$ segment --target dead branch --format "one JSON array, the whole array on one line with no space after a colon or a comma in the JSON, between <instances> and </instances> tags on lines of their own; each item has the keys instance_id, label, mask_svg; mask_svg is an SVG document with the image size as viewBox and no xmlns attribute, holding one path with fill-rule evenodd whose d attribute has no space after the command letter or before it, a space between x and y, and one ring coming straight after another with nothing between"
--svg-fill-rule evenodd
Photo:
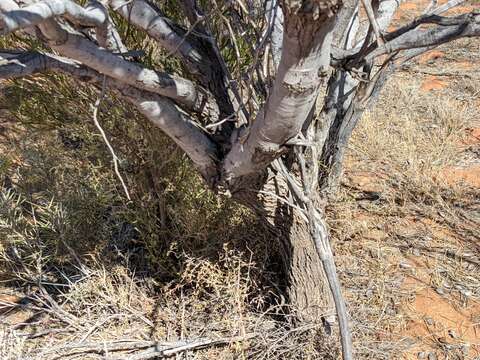
<instances>
[{"instance_id":1,"label":"dead branch","mask_svg":"<svg viewBox=\"0 0 480 360\"><path fill-rule=\"evenodd\" d=\"M60 347L45 349L44 354L58 354L57 358L63 358L81 354L94 353L102 355L107 355L108 353L123 352L106 358L110 360L143 360L155 358L164 358L189 351L195 351L210 347L221 346L250 340L258 336L258 334L251 333L244 335L220 338L216 339L201 338L183 341L171 342L131 340L121 340L110 342L83 342L64 345Z\"/></svg>"},{"instance_id":2,"label":"dead branch","mask_svg":"<svg viewBox=\"0 0 480 360\"><path fill-rule=\"evenodd\" d=\"M397 37L386 35L388 42L388 49L385 45L369 52L365 57L365 61L370 61L382 55L392 52L417 48L422 48L432 46L437 46L457 39L461 37L480 36L480 15L472 13L451 18L447 17L433 16L424 19L425 22L433 23L438 25L436 28L428 30L415 29L401 34Z\"/></svg>"}]
</instances>

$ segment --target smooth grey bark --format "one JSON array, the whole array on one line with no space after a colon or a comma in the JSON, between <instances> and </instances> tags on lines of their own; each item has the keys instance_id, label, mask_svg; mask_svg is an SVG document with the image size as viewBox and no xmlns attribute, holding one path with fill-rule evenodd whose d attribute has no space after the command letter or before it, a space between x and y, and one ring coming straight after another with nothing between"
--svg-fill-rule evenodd
<instances>
[{"instance_id":1,"label":"smooth grey bark","mask_svg":"<svg viewBox=\"0 0 480 360\"><path fill-rule=\"evenodd\" d=\"M138 108L141 113L145 115L148 119L161 129L183 150L188 154L196 168L198 169L208 184L213 184L216 179L217 174L218 148L214 142L201 132L199 128L181 112L167 99L154 94L149 94L135 88L130 87L120 91L123 95Z\"/></svg>"},{"instance_id":2,"label":"smooth grey bark","mask_svg":"<svg viewBox=\"0 0 480 360\"><path fill-rule=\"evenodd\" d=\"M178 33L172 26L171 22L167 22L164 16L148 2L143 0L137 0L133 2L122 0L110 0L110 6L124 18L137 27L144 30L172 55L180 56L182 60L187 61L195 72L199 72L203 62L209 62L210 60L205 58L185 37L184 34Z\"/></svg>"},{"instance_id":3,"label":"smooth grey bark","mask_svg":"<svg viewBox=\"0 0 480 360\"><path fill-rule=\"evenodd\" d=\"M390 25L394 15L398 8L401 2L400 0L383 0L379 2L378 8L376 12L376 20L382 33L385 33L387 29Z\"/></svg>"},{"instance_id":4,"label":"smooth grey bark","mask_svg":"<svg viewBox=\"0 0 480 360\"><path fill-rule=\"evenodd\" d=\"M2 12L2 13L18 9L18 5L12 0L2 0L4 1L0 1L0 12Z\"/></svg>"},{"instance_id":5,"label":"smooth grey bark","mask_svg":"<svg viewBox=\"0 0 480 360\"><path fill-rule=\"evenodd\" d=\"M353 45L359 26L360 21L359 18L359 0L346 0L337 17L337 22L334 33L333 44L337 47L341 49L350 49Z\"/></svg>"},{"instance_id":6,"label":"smooth grey bark","mask_svg":"<svg viewBox=\"0 0 480 360\"><path fill-rule=\"evenodd\" d=\"M276 70L280 62L282 51L284 20L283 12L281 8L278 0L267 0L265 6L266 10L265 14L268 24L267 31L271 30L270 40L273 62Z\"/></svg>"},{"instance_id":7,"label":"smooth grey bark","mask_svg":"<svg viewBox=\"0 0 480 360\"><path fill-rule=\"evenodd\" d=\"M74 59L99 72L138 88L149 91L171 98L191 110L215 119L218 117L218 107L214 98L205 90L195 86L191 81L175 76L145 68L137 64L127 61L120 56L102 48L80 35L65 31L55 24L49 23L50 17L37 24L47 38L50 46L64 56ZM20 9L2 13L1 19L5 24L21 23L25 17Z\"/></svg>"},{"instance_id":8,"label":"smooth grey bark","mask_svg":"<svg viewBox=\"0 0 480 360\"><path fill-rule=\"evenodd\" d=\"M209 117L218 118L218 113L217 104L213 98L207 91L197 87L190 81L179 77L151 70L131 62L127 61L120 56L114 54L93 44L79 35L69 33L61 44L54 43L50 46L63 55L74 59L108 76L116 79L135 87L168 97L191 110Z\"/></svg>"},{"instance_id":9,"label":"smooth grey bark","mask_svg":"<svg viewBox=\"0 0 480 360\"><path fill-rule=\"evenodd\" d=\"M96 1L90 2L85 8L70 0L46 0L23 8L15 9L12 3L8 2L10 6L10 10L4 13L0 21L0 34L5 35L11 32L34 26L60 15L64 15L70 20L86 26L102 26L105 22L107 18L106 13L100 3Z\"/></svg>"},{"instance_id":10,"label":"smooth grey bark","mask_svg":"<svg viewBox=\"0 0 480 360\"><path fill-rule=\"evenodd\" d=\"M223 179L228 183L233 183L237 178L261 171L282 152L282 146L290 139L298 135L319 94L324 91L328 79L330 59L330 53L334 23L334 17L325 17L320 20L307 15L299 14L292 11L291 17L286 16L283 37L282 54L274 84L269 97L253 123L244 135L237 140L223 163Z\"/></svg>"}]
</instances>

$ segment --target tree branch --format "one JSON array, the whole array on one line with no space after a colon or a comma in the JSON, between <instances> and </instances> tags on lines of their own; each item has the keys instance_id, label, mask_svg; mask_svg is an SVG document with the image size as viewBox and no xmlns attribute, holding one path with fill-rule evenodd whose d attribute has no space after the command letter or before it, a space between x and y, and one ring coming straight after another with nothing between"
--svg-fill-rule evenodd
<instances>
[{"instance_id":1,"label":"tree branch","mask_svg":"<svg viewBox=\"0 0 480 360\"><path fill-rule=\"evenodd\" d=\"M184 114L175 107L173 103L160 96L143 91L132 87L120 88L121 94L137 107L141 113L145 115L149 120L165 132L191 158L195 166L203 176L208 185L212 186L217 180L218 174L217 164L218 160L218 149L215 143L192 121Z\"/></svg>"},{"instance_id":2,"label":"tree branch","mask_svg":"<svg viewBox=\"0 0 480 360\"><path fill-rule=\"evenodd\" d=\"M322 111L315 123L315 129L313 138L321 154L318 174L320 189L327 194L335 191L338 180L342 167L343 154L348 143L349 138L363 111L358 104L354 105L359 87L364 87L359 76L339 68L331 79L326 102ZM399 0L385 0L380 2L375 10L375 16L381 34L390 24L399 5ZM356 48L352 49L355 45L355 28L353 28L348 38L344 39L344 48L355 53L361 53L363 48L369 45L365 37L369 37L369 33L363 34L364 38L359 41ZM370 75L371 68L370 64L366 63L358 69L365 74L367 80ZM383 82L376 82L376 92L379 92Z\"/></svg>"},{"instance_id":3,"label":"tree branch","mask_svg":"<svg viewBox=\"0 0 480 360\"><path fill-rule=\"evenodd\" d=\"M16 28L12 24L20 24L22 28L38 25L42 32L46 37L51 48L55 49L63 55L76 60L101 73L140 89L147 90L163 96L169 97L190 110L215 119L218 117L218 107L214 98L208 91L197 87L190 81L180 77L144 68L140 65L126 60L97 45L80 35L72 33L63 29L48 16L42 16L38 18L32 15L43 11L36 11L35 4L19 10L15 10L0 14L0 19L11 28ZM103 19L102 24L107 20ZM51 12L47 15L55 14Z\"/></svg>"},{"instance_id":4,"label":"tree branch","mask_svg":"<svg viewBox=\"0 0 480 360\"><path fill-rule=\"evenodd\" d=\"M12 0L2 0L4 1L0 1L0 13L6 12L18 9L18 5Z\"/></svg>"},{"instance_id":5,"label":"tree branch","mask_svg":"<svg viewBox=\"0 0 480 360\"><path fill-rule=\"evenodd\" d=\"M442 42L446 42L461 36L466 36L466 32L475 33L472 29L463 29L461 35L459 31L467 19L471 19L472 15L464 15L451 19L438 17L440 14L465 1L463 0L451 0L445 4L428 11L423 15L404 26L388 34L384 35L384 39L388 41L384 46L380 47L375 43L369 45L362 54L359 46L349 50L344 51L345 58L350 57L351 61L347 68L358 67L357 71L362 71L366 77L361 84L359 77L355 78L348 72L338 69L336 79L332 81L326 103L319 120L317 120L317 143L323 146L319 183L322 190L326 193L334 192L341 174L343 157L350 136L360 118L367 103L372 104L376 99L385 81L399 65L433 48ZM387 28L399 3L395 0L380 1L376 19L382 29ZM403 52L387 59L382 68L373 78L369 79L370 70L364 66L371 64L376 57L387 54L403 47L407 48ZM423 23L444 24L430 31L413 30ZM418 47L412 49L410 44L404 42L403 34L409 34ZM335 53L335 58L340 58L338 48Z\"/></svg>"},{"instance_id":6,"label":"tree branch","mask_svg":"<svg viewBox=\"0 0 480 360\"><path fill-rule=\"evenodd\" d=\"M334 32L333 45L340 49L348 49L352 47L355 40L356 34L359 28L359 0L345 0L341 9L337 17L337 20Z\"/></svg>"},{"instance_id":7,"label":"tree branch","mask_svg":"<svg viewBox=\"0 0 480 360\"><path fill-rule=\"evenodd\" d=\"M365 61L371 61L380 56L385 54L402 50L432 46L436 46L448 42L464 37L480 36L480 15L472 13L467 15L463 15L456 17L440 17L436 16L425 19L425 22L439 24L436 28L428 30L417 29L409 31L387 42L388 43L373 50L365 57Z\"/></svg>"},{"instance_id":8,"label":"tree branch","mask_svg":"<svg viewBox=\"0 0 480 360\"><path fill-rule=\"evenodd\" d=\"M466 1L464 0L451 0L446 3L436 8L429 10L419 17L407 24L391 32L384 35L384 39L388 41L393 39L415 28L424 23L434 22L435 15L439 15ZM379 3L376 19L381 31L385 31L389 25L395 13L398 8L399 2L398 0L386 0ZM355 63L360 63L362 60L364 55L371 52L377 48L377 44L371 44L365 48L365 52L361 52L363 38L355 47L342 51L339 49L335 49L333 63L335 64L340 60L350 60L356 58Z\"/></svg>"},{"instance_id":9,"label":"tree branch","mask_svg":"<svg viewBox=\"0 0 480 360\"><path fill-rule=\"evenodd\" d=\"M196 0L182 0L181 3L183 10L189 20L191 27L198 33L197 40L203 50L211 62L212 69L211 73L212 79L209 83L211 91L221 91L221 95L225 100L221 103L225 103L227 111L224 111L224 118L231 117L234 113L238 118L237 125L247 124L249 119L249 115L244 106L237 83L233 79L228 67L221 53L217 42L205 22L208 16L203 13L199 7ZM232 122L226 122L226 128L222 128L223 135L228 137L230 141L230 136L233 130ZM209 13L212 14L214 10Z\"/></svg>"},{"instance_id":10,"label":"tree branch","mask_svg":"<svg viewBox=\"0 0 480 360\"><path fill-rule=\"evenodd\" d=\"M374 10L373 10L371 1L369 0L361 0L363 6L366 12L370 25L372 28L375 34L376 40L379 45L384 45L384 41L381 34L379 25L375 16Z\"/></svg>"},{"instance_id":11,"label":"tree branch","mask_svg":"<svg viewBox=\"0 0 480 360\"><path fill-rule=\"evenodd\" d=\"M186 62L189 69L193 74L197 74L201 73L202 67L209 65L210 60L206 58L186 39L185 30L180 33L177 29L173 27L171 22L166 19L163 14L144 0L126 1L128 0L109 0L110 6L124 18L132 24L145 31L163 47L175 56L179 56Z\"/></svg>"},{"instance_id":12,"label":"tree branch","mask_svg":"<svg viewBox=\"0 0 480 360\"><path fill-rule=\"evenodd\" d=\"M145 31L172 55L181 58L189 72L206 88L214 95L219 108L220 118L222 120L231 116L235 112L233 104L237 103L234 96L230 94L228 75L225 65L221 63L221 53L213 51L213 45L201 37L195 36L199 32L196 28L199 24L195 23L194 28L187 31L166 18L157 7L145 0L137 0L133 2L122 0L110 0L111 7L115 9L120 15L137 27ZM230 136L228 130L226 136Z\"/></svg>"},{"instance_id":13,"label":"tree branch","mask_svg":"<svg viewBox=\"0 0 480 360\"><path fill-rule=\"evenodd\" d=\"M267 0L266 5L266 15L268 23L268 28L271 28L271 33L270 37L271 39L271 43L272 55L275 68L278 68L279 63L281 58L282 48L283 33L284 19L283 12L279 4L278 0Z\"/></svg>"},{"instance_id":14,"label":"tree branch","mask_svg":"<svg viewBox=\"0 0 480 360\"><path fill-rule=\"evenodd\" d=\"M0 18L0 34L5 35L12 32L34 26L54 17L63 15L73 22L85 26L99 27L103 25L107 19L107 14L101 4L97 1L92 1L84 8L72 1L68 0L46 0L20 9L13 9L2 14Z\"/></svg>"},{"instance_id":15,"label":"tree branch","mask_svg":"<svg viewBox=\"0 0 480 360\"><path fill-rule=\"evenodd\" d=\"M191 159L196 167L208 183L212 183L217 175L217 148L213 141L191 120L184 114L169 100L157 95L130 86L111 78L106 78L106 86L117 90L125 98L137 107L141 113L170 137ZM13 52L0 52L3 62L0 59L0 79L6 79L17 78L49 70L56 70L73 76L79 80L101 84L103 75L93 70L63 58L52 55L32 52L21 53Z\"/></svg>"}]
</instances>

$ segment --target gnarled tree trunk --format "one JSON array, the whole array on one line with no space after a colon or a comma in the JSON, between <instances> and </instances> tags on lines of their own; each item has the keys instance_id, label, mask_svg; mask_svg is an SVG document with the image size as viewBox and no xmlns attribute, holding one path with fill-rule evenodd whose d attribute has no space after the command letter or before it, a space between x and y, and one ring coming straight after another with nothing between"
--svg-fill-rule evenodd
<instances>
[{"instance_id":1,"label":"gnarled tree trunk","mask_svg":"<svg viewBox=\"0 0 480 360\"><path fill-rule=\"evenodd\" d=\"M313 323L321 321L333 322L335 307L321 261L311 237L309 227L301 210L293 206L293 199L285 200L291 198L287 182L281 174L269 172L271 176L266 176L253 186L259 189L253 193L251 188L236 194L235 198L253 210L261 219L281 250L283 269L285 276L281 285L288 300L290 312L301 322L309 322Z\"/></svg>"}]
</instances>

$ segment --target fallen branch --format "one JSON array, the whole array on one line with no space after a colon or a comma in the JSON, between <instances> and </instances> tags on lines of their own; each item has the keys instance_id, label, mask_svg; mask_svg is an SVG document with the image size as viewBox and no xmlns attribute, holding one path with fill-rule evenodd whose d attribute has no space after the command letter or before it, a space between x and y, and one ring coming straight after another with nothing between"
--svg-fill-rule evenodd
<instances>
[{"instance_id":1,"label":"fallen branch","mask_svg":"<svg viewBox=\"0 0 480 360\"><path fill-rule=\"evenodd\" d=\"M131 352L127 354L118 354L105 358L109 360L142 360L156 358L164 358L188 351L194 351L209 347L219 346L249 340L258 336L258 334L251 333L245 335L220 338L216 339L200 338L199 339L171 342L144 341L140 340L125 340L109 342L89 342L70 344L52 349L48 349L45 353L59 353L59 358L64 359L69 356L90 353L95 353L103 355L113 352Z\"/></svg>"},{"instance_id":2,"label":"fallen branch","mask_svg":"<svg viewBox=\"0 0 480 360\"><path fill-rule=\"evenodd\" d=\"M477 79L480 78L479 76L475 76L474 71L470 72L462 71L464 72L457 71L453 72L449 71L435 71L431 70L415 69L407 69L408 72L414 73L418 73L428 75L436 76L455 77L462 77L473 78Z\"/></svg>"}]
</instances>

